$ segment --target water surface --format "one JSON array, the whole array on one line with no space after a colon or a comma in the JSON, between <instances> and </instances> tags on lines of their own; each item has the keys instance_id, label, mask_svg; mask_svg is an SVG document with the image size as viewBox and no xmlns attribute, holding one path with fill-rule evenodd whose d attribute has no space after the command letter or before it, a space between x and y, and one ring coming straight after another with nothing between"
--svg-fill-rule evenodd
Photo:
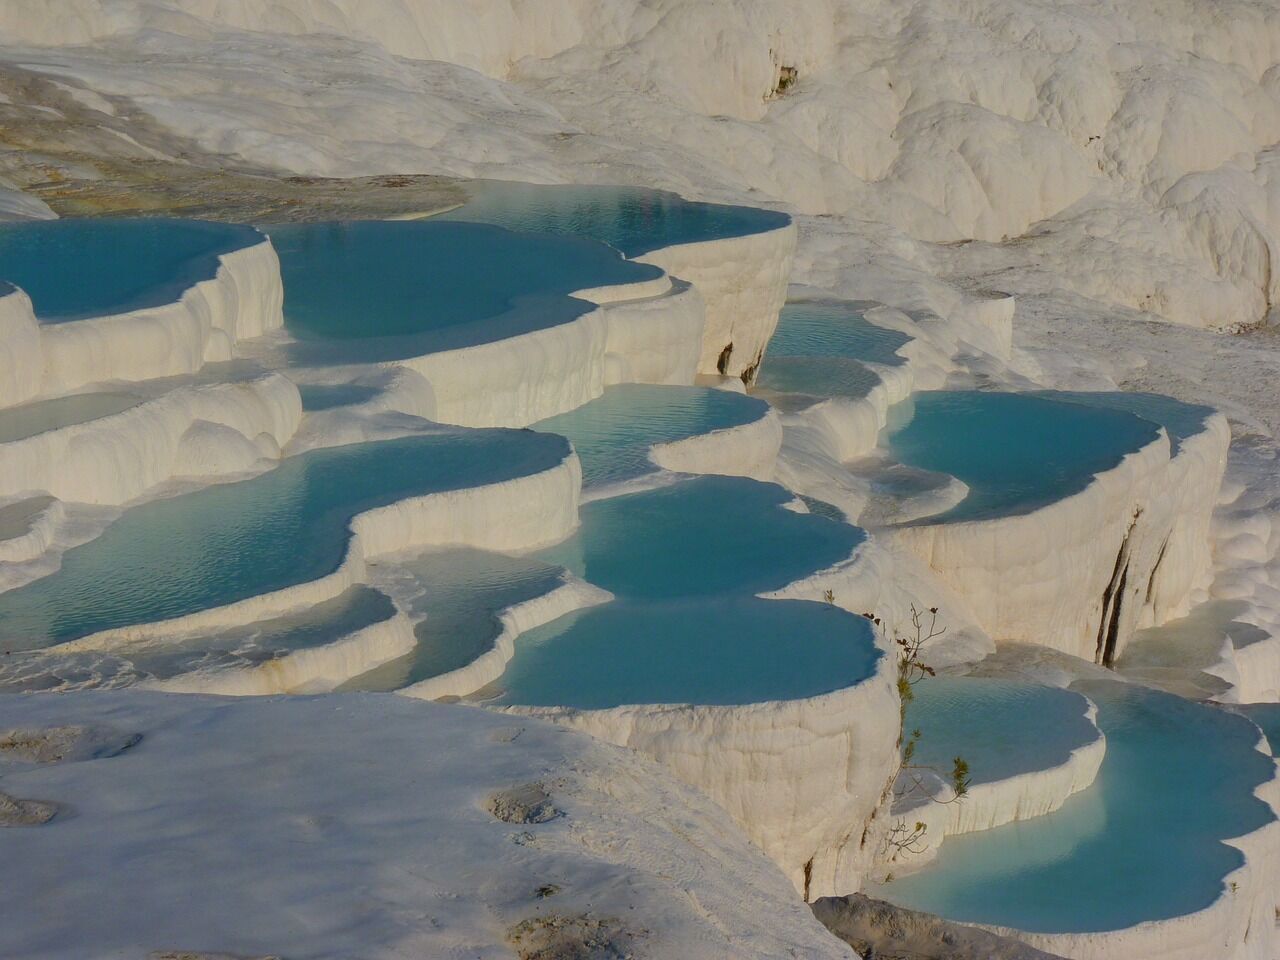
<instances>
[{"instance_id":1,"label":"water surface","mask_svg":"<svg viewBox=\"0 0 1280 960\"><path fill-rule=\"evenodd\" d=\"M248 226L169 218L129 219L102 218L0 223L0 278L17 285L31 297L37 318L47 324L158 306L176 301L187 288L216 274L220 255L261 242L261 234Z\"/></svg>"}]
</instances>

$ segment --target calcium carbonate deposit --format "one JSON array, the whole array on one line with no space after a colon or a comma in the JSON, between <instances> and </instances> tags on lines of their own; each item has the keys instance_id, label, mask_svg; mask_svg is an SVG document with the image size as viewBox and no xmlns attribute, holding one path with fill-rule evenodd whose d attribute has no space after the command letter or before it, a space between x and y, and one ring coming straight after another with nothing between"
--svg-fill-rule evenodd
<instances>
[{"instance_id":1,"label":"calcium carbonate deposit","mask_svg":"<svg viewBox=\"0 0 1280 960\"><path fill-rule=\"evenodd\" d=\"M0 954L7 958L669 960L1017 955L1099 960L1275 960L1280 889L1280 444L1275 302L1280 295L1280 7L1262 0L1159 0L1127 4L968 0L0 0Z\"/></svg>"}]
</instances>

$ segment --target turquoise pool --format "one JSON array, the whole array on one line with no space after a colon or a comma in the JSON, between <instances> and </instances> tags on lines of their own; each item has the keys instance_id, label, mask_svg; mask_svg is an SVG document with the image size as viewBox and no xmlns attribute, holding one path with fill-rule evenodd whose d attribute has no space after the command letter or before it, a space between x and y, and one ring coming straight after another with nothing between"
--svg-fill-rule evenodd
<instances>
[{"instance_id":1,"label":"turquoise pool","mask_svg":"<svg viewBox=\"0 0 1280 960\"><path fill-rule=\"evenodd\" d=\"M915 699L907 709L906 728L922 731L914 762L946 774L951 770L953 758L960 755L969 763L974 785L1005 779L1024 772L1047 769L1067 762L1073 750L1098 740L1098 730L1087 716L1088 702L1081 694L1068 690L1012 680L941 676L923 680L914 686Z\"/></svg>"},{"instance_id":2,"label":"turquoise pool","mask_svg":"<svg viewBox=\"0 0 1280 960\"><path fill-rule=\"evenodd\" d=\"M413 496L501 481L552 467L566 456L569 444L560 437L526 431L492 430L450 432L324 449L289 458L270 471L252 479L210 487L190 494L147 503L128 511L97 538L64 554L60 570L21 588L0 595L0 640L7 649L27 649L78 638L98 631L182 616L316 579L339 567L349 540L348 522L358 513Z\"/></svg>"},{"instance_id":3,"label":"turquoise pool","mask_svg":"<svg viewBox=\"0 0 1280 960\"><path fill-rule=\"evenodd\" d=\"M157 306L177 300L185 289L216 274L220 255L261 242L262 236L252 227L181 219L101 219L0 223L0 277L18 286L31 297L37 317L44 322L60 322Z\"/></svg>"},{"instance_id":4,"label":"turquoise pool","mask_svg":"<svg viewBox=\"0 0 1280 960\"><path fill-rule=\"evenodd\" d=\"M304 612L234 628L155 643L141 643L106 651L63 652L55 648L18 652L0 659L0 692L126 686L143 681L170 679L193 672L251 668L297 651L333 643L354 632L393 617L395 609L386 595L359 585Z\"/></svg>"},{"instance_id":5,"label":"turquoise pool","mask_svg":"<svg viewBox=\"0 0 1280 960\"><path fill-rule=\"evenodd\" d=\"M532 429L564 435L572 442L582 463L585 486L597 486L620 482L658 469L648 458L649 449L656 444L674 441L760 420L769 412L765 401L722 390L680 386L623 385L608 388L601 397L573 411L536 423Z\"/></svg>"},{"instance_id":6,"label":"turquoise pool","mask_svg":"<svg viewBox=\"0 0 1280 960\"><path fill-rule=\"evenodd\" d=\"M893 408L881 441L897 460L910 466L952 475L969 486L969 495L952 509L922 522L978 520L1029 512L1083 490L1098 473L1116 467L1125 456L1158 438L1158 424L1121 410L1073 402L1073 395L1006 393L964 391L921 392Z\"/></svg>"},{"instance_id":7,"label":"turquoise pool","mask_svg":"<svg viewBox=\"0 0 1280 960\"><path fill-rule=\"evenodd\" d=\"M900 905L967 922L988 923L1041 933L1105 931L1186 914L1209 906L1224 890L1224 877L1243 862L1241 853L1221 842L1259 828L1273 819L1268 806L1252 792L1273 775L1274 761L1254 749L1258 731L1242 717L1161 693L1113 681L1090 681L1072 687L1098 704L1100 726L1108 740L1107 752L1095 786L1069 799L1059 812L985 832L948 838L933 866L879 888L876 893Z\"/></svg>"},{"instance_id":8,"label":"turquoise pool","mask_svg":"<svg viewBox=\"0 0 1280 960\"><path fill-rule=\"evenodd\" d=\"M1185 403L1164 395L1115 391L1100 392L1045 392L1039 395L1102 408L1124 411L1163 426L1170 437L1172 452L1177 453L1182 441L1203 431L1207 421L1215 412L1212 407Z\"/></svg>"},{"instance_id":9,"label":"turquoise pool","mask_svg":"<svg viewBox=\"0 0 1280 960\"><path fill-rule=\"evenodd\" d=\"M673 193L637 187L613 186L539 185L499 181L484 181L466 186L471 198L461 207L431 219L435 220L462 221L493 224L523 232L587 237L609 244L631 258L668 246L743 236L781 228L791 221L785 214L749 207L688 201Z\"/></svg>"},{"instance_id":10,"label":"turquoise pool","mask_svg":"<svg viewBox=\"0 0 1280 960\"><path fill-rule=\"evenodd\" d=\"M1236 708L1261 729L1273 753L1280 756L1280 704L1260 703L1240 706Z\"/></svg>"},{"instance_id":11,"label":"turquoise pool","mask_svg":"<svg viewBox=\"0 0 1280 960\"><path fill-rule=\"evenodd\" d=\"M430 551L411 559L398 559L392 564L379 564L378 583L392 592L409 617L421 618L414 628L418 646L412 653L347 682L343 690L394 690L463 667L490 650L501 629L497 614L510 606L547 594L561 585L563 568L534 558L509 556L464 547Z\"/></svg>"},{"instance_id":12,"label":"turquoise pool","mask_svg":"<svg viewBox=\"0 0 1280 960\"><path fill-rule=\"evenodd\" d=\"M517 638L513 660L490 694L500 703L604 708L630 703L737 704L820 695L858 682L873 674L880 655L866 621L825 603L762 600L753 594L774 589L848 557L864 536L861 530L826 518L784 509L791 496L780 487L739 478L709 476L584 505L580 531L565 543L539 554L539 559L571 569L581 577L616 594L616 601L563 617Z\"/></svg>"},{"instance_id":13,"label":"turquoise pool","mask_svg":"<svg viewBox=\"0 0 1280 960\"><path fill-rule=\"evenodd\" d=\"M769 357L794 357L844 358L895 366L905 363L897 351L911 340L908 335L873 324L864 318L865 303L846 301L792 301L785 304L780 314L778 326L769 343Z\"/></svg>"},{"instance_id":14,"label":"turquoise pool","mask_svg":"<svg viewBox=\"0 0 1280 960\"><path fill-rule=\"evenodd\" d=\"M865 397L882 382L880 376L858 361L840 357L804 357L774 356L768 353L757 377L756 388L768 394L782 394L777 405L785 411L796 405L788 402L786 395L808 398L810 403L817 398L840 397L860 399Z\"/></svg>"},{"instance_id":15,"label":"turquoise pool","mask_svg":"<svg viewBox=\"0 0 1280 960\"><path fill-rule=\"evenodd\" d=\"M568 322L595 307L568 294L592 287L645 281L661 275L656 267L626 261L604 244L573 237L531 236L488 225L431 221L371 221L285 224L264 227L279 254L285 290L285 326L297 337L311 341L341 341L335 357L340 361L389 359L489 342ZM302 359L310 359L311 349L299 348Z\"/></svg>"}]
</instances>

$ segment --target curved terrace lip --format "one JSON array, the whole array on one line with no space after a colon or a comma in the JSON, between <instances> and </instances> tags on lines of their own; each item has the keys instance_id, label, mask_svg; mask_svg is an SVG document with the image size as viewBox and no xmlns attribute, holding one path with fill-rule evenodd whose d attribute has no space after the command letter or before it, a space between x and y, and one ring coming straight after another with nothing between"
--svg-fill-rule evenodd
<instances>
[{"instance_id":1,"label":"curved terrace lip","mask_svg":"<svg viewBox=\"0 0 1280 960\"><path fill-rule=\"evenodd\" d=\"M569 323L593 311L598 305L576 294L600 288L622 287L661 279L661 268L629 260L599 241L577 237L532 234L483 223L419 220L415 221L338 221L268 225L263 228L276 247L285 281L285 328L294 339L288 348L295 362L316 365L384 362L488 344ZM478 259L495 256L494 270L501 273L503 256L529 256L532 250L554 262L558 256L571 263L575 272L530 278L504 295L499 303L468 313L443 317L431 310L431 297L444 287L439 278L396 279L405 294L419 299L397 310L397 314L421 316L421 329L382 333L363 323L360 288L336 290L348 302L319 304L297 299L307 279L302 268L294 275L295 245L305 254L310 234L327 243L336 235L351 237L350 242L376 244L390 237L421 238L425 244L448 242L451 255L465 245ZM477 274L473 284L477 291L494 289L488 279ZM463 289L448 291L456 301Z\"/></svg>"},{"instance_id":2,"label":"curved terrace lip","mask_svg":"<svg viewBox=\"0 0 1280 960\"><path fill-rule=\"evenodd\" d=\"M533 184L515 181L477 180L462 185L470 200L459 206L428 218L432 220L507 224L526 233L562 234L570 231L610 245L627 258L641 257L665 248L758 235L790 226L794 221L788 213L756 207L690 200L672 191L624 185ZM576 204L583 213L592 206L617 205L627 203L636 205L630 214L637 222L610 229L601 221L573 220ZM538 215L536 204L559 200L564 205L552 214ZM559 217L568 221L562 229L556 221ZM682 229L663 229L668 225Z\"/></svg>"},{"instance_id":3,"label":"curved terrace lip","mask_svg":"<svg viewBox=\"0 0 1280 960\"><path fill-rule=\"evenodd\" d=\"M56 325L163 307L179 301L189 289L216 276L224 256L268 241L264 233L250 225L164 217L160 218L131 217L127 218L89 218L14 222L0 224L0 241L7 232L19 238L67 232L69 228L87 227L108 231L113 228L136 229L145 227L160 229L165 225L181 225L182 229L203 229L223 235L225 239L174 264L168 277L160 282L86 309L68 310L51 310L42 306L41 283L29 282L24 286L22 278L0 280L0 292L7 293L19 288L31 298L36 319L43 324ZM6 274L3 251L0 247L0 277ZM68 269L74 269L74 264L68 263Z\"/></svg>"},{"instance_id":4,"label":"curved terrace lip","mask_svg":"<svg viewBox=\"0 0 1280 960\"><path fill-rule=\"evenodd\" d=\"M12 636L11 649L90 649L109 642L118 632L180 624L187 619L319 581L339 572L350 559L357 520L362 516L402 502L441 493L478 489L556 468L574 456L568 442L559 437L509 429L475 430L453 428L435 433L327 447L297 455L250 479L207 487L185 495L153 501L129 511L100 537L67 552L60 570L0 596L0 622L24 615L30 623L22 637ZM282 566L278 557L272 580L256 577L249 587L246 570L224 593L192 593L189 580L174 586L147 615L141 614L133 601L122 606L119 598L94 603L89 623L64 624L66 598L50 600L41 596L47 589L77 589L76 583L58 580L69 575L70 564L115 548L111 538L121 535L122 523L136 522L139 510L182 510L194 498L232 498L248 484L290 483L284 494L300 498L308 487L322 482L308 471L315 459L357 455L360 451L393 455L415 445L427 453L441 439L462 439L465 453L466 441L487 433L503 454L489 473L441 483L439 478L424 479L420 486L400 488L386 495L365 493L348 508L329 505L319 519L343 527L320 560L313 557L311 568L300 571L297 564ZM513 459L507 445L497 446L499 436L518 439L527 447L522 459ZM223 537L222 551L240 552L244 547ZM205 570L218 569L208 556L196 558ZM88 600L77 592L74 597L81 608L88 609ZM43 624L46 634L41 636L32 624ZM12 603L29 605L25 608L12 609Z\"/></svg>"},{"instance_id":5,"label":"curved terrace lip","mask_svg":"<svg viewBox=\"0 0 1280 960\"><path fill-rule=\"evenodd\" d=\"M950 475L969 486L970 494L955 506L942 513L906 522L901 527L945 526L994 521L1028 516L1079 495L1090 488L1102 476L1119 467L1128 459L1154 444L1167 443L1172 451L1173 443L1169 433L1161 423L1125 410L1113 408L1100 403L1077 402L1070 393L1062 397L1055 391L919 391L906 403L898 405L900 409L911 413L911 421L895 424L893 415L882 433L883 441L894 458L905 465ZM989 504L982 503L985 493L983 479L964 475L968 470L958 472L945 463L927 456L922 463L919 457L894 445L894 439L903 433L915 419L917 405L921 399L963 396L967 394L975 398L1016 398L1092 411L1127 427L1132 441L1126 448L1110 451L1088 470L1083 470L1068 478L1059 478L1057 488L1043 493L1033 492L1015 497L1009 494Z\"/></svg>"}]
</instances>

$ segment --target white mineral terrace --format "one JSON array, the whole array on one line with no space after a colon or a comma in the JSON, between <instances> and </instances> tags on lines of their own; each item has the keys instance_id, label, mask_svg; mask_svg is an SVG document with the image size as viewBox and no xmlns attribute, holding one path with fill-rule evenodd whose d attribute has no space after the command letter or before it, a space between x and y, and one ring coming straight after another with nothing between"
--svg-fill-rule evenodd
<instances>
[{"instance_id":1,"label":"white mineral terrace","mask_svg":"<svg viewBox=\"0 0 1280 960\"><path fill-rule=\"evenodd\" d=\"M1211 521L1222 483L1231 429L1219 413L1175 443L1165 429L1079 490L1032 511L982 520L930 521L965 498L958 479L902 470L882 444L892 407L982 370L1012 363L1015 301L1008 295L964 294L952 298L946 317L873 302L863 311L867 323L904 335L893 362L863 363L870 385L860 396L811 396L755 391L778 405L674 440L645 441L652 474L584 492L582 461L568 444L555 459L502 479L403 497L354 511L340 562L324 575L173 616L118 623L31 651L29 673L67 691L77 686L139 685L153 692L76 694L71 715L147 732L137 750L143 774L108 784L118 803L135 803L130 791L167 762L171 752L193 749L167 728L208 714L240 738L262 711L276 726L277 748L316 740L338 710L354 716L326 754L335 764L359 746L360 727L395 721L393 746L409 740L421 717L456 716L459 739L435 766L457 765L480 733L555 739L544 719L579 732L566 735L569 759L543 751L516 762L494 759L506 780L554 777L560 762L598 788L600 776L652 785L707 821L754 886L755 915L703 888L719 870L697 868L698 920L675 917L654 934L653 946L686 921L745 931L767 906L769 935L805 944L805 956L848 956L835 941L823 941L793 894L806 898L853 893L887 871L926 870L946 838L1049 814L1094 787L1107 741L1095 728L1060 757L979 782L957 803L934 772L923 775L919 792L900 795L911 774L901 768L895 636L910 632L912 610L943 606L950 629L927 653L932 663L979 661L1005 641L1031 642L1084 661L1121 663L1134 633L1184 618L1206 595L1212 578ZM568 321L488 342L389 360L290 365L290 348L300 342L283 330L280 260L267 240L222 256L215 275L191 285L175 303L64 323L41 323L20 290L0 296L0 584L56 577L64 553L107 531L118 516L213 486L266 476L293 459L397 439L469 434L493 427L527 427L593 402L624 383L688 388L696 382L740 395L763 363L788 290L798 235L795 227L674 245L638 258L662 268L660 278L579 291L590 307ZM418 705L410 701L464 698L499 682L525 633L617 599L613 593L566 570L536 595L495 609L493 641L467 663L401 686L405 699L336 694L326 700L231 704L154 692L246 696L329 692L414 653L430 619L397 594L395 578L425 550L467 547L519 557L565 540L579 528L583 504L709 474L781 483L797 511L828 511L856 523L865 512L869 534L844 559L758 595L767 600L824 601L850 613L880 616L879 656L870 677L821 695L736 704L627 704L603 709L507 706L496 712ZM1247 862L1225 879L1232 893L1204 911L1103 934L1016 934L1064 957L1205 959L1212 943L1233 960L1270 957L1246 930L1272 926L1280 829L1274 822L1235 842ZM387 607L288 650L255 647L252 637L371 588ZM83 810L75 830L97 829L90 796L99 783L73 765L12 775L0 766L7 790ZM576 779L564 791L602 845L623 831L655 846L641 858L658 870L665 856L684 858L657 824L600 826ZM184 947L183 930L157 917L118 922L104 943L121 936L157 948ZM0 704L0 723L33 729L52 722L49 702ZM67 828L56 818L6 862L21 868L46 857L53 872L71 848L42 854L39 838ZM213 919L217 949L277 950L256 921L230 939ZM1194 665L1235 684L1237 695L1255 672L1246 644L1234 651L1234 675L1219 663ZM894 824L921 821L931 842L923 851L893 850ZM36 956L53 956L74 933L42 928ZM737 954L673 948L681 956L771 956L763 940ZM167 815L187 816L195 801L181 792L164 794ZM299 873L281 867L272 882L295 903ZM460 830L446 805L428 830ZM311 769L301 759L289 776L315 790ZM667 886L647 880L645 904L659 905ZM151 676L138 665L157 657L177 667ZM1273 779L1258 794L1274 809L1280 795ZM144 880L131 875L120 888L145 897ZM79 904L90 892L82 883L60 895ZM655 760L663 772L592 737ZM233 748L249 764L254 752L238 738ZM417 893L412 886L394 901L405 910ZM209 889L244 878L208 876ZM407 788L384 775L390 797ZM344 802L336 787L325 793L329 806Z\"/></svg>"}]
</instances>

